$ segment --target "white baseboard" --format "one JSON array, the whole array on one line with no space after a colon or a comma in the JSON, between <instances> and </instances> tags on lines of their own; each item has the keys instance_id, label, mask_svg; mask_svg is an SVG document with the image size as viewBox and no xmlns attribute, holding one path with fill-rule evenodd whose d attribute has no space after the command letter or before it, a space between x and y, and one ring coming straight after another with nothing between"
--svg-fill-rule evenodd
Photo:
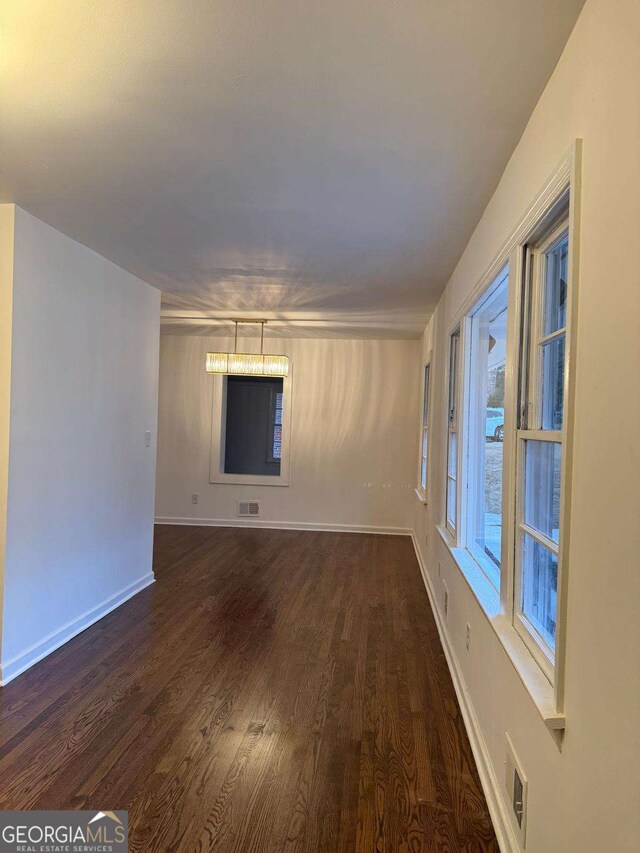
<instances>
[{"instance_id":1,"label":"white baseboard","mask_svg":"<svg viewBox=\"0 0 640 853\"><path fill-rule=\"evenodd\" d=\"M149 572L102 602L59 628L12 658L2 663L0 667L0 686L4 686L35 664L67 642L155 581L153 573Z\"/></svg>"},{"instance_id":2,"label":"white baseboard","mask_svg":"<svg viewBox=\"0 0 640 853\"><path fill-rule=\"evenodd\" d=\"M410 528L361 525L329 524L318 522L285 522L254 519L222 519L178 517L156 517L155 524L199 526L255 528L292 530L304 530L326 532L343 532L411 536L412 532Z\"/></svg>"},{"instance_id":3,"label":"white baseboard","mask_svg":"<svg viewBox=\"0 0 640 853\"><path fill-rule=\"evenodd\" d=\"M449 640L434 590L413 530L411 535L418 563L428 595L438 630L442 647L446 658L474 757L500 849L504 853L521 853L511 822L507 808L499 789L499 780L503 776L496 774L460 667L454 650Z\"/></svg>"}]
</instances>

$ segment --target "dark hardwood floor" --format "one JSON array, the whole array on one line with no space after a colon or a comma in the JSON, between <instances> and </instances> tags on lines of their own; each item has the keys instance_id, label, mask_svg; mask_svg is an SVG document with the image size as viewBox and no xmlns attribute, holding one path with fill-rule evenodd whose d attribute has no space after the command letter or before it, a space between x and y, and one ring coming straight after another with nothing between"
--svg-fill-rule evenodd
<instances>
[{"instance_id":1,"label":"dark hardwood floor","mask_svg":"<svg viewBox=\"0 0 640 853\"><path fill-rule=\"evenodd\" d=\"M438 851L498 851L497 845L462 719L409 537L220 528L159 526L156 530L154 584L0 691L0 809L129 809L131 851L327 851Z\"/></svg>"}]
</instances>

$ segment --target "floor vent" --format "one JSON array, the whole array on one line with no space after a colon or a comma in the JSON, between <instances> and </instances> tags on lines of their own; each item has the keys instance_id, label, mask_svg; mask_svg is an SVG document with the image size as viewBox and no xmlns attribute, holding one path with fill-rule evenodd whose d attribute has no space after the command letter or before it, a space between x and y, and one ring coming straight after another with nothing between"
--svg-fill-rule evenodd
<instances>
[{"instance_id":1,"label":"floor vent","mask_svg":"<svg viewBox=\"0 0 640 853\"><path fill-rule=\"evenodd\" d=\"M260 505L259 501L237 501L237 517L248 517L255 518L260 516Z\"/></svg>"}]
</instances>

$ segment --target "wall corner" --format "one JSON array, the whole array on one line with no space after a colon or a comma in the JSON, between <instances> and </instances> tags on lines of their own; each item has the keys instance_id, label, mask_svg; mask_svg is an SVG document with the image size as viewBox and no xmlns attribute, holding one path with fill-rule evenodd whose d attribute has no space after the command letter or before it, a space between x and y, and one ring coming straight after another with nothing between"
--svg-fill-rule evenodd
<instances>
[{"instance_id":1,"label":"wall corner","mask_svg":"<svg viewBox=\"0 0 640 853\"><path fill-rule=\"evenodd\" d=\"M9 455L12 339L14 272L15 214L16 209L14 204L0 204L0 684L2 680L2 652L4 591L7 521Z\"/></svg>"}]
</instances>

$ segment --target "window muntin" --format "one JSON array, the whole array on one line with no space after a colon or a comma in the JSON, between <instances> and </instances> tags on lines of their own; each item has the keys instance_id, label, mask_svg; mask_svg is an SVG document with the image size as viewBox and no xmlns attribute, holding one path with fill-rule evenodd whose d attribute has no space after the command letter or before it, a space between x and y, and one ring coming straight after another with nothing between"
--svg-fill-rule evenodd
<instances>
[{"instance_id":1,"label":"window muntin","mask_svg":"<svg viewBox=\"0 0 640 853\"><path fill-rule=\"evenodd\" d=\"M557 617L558 577L560 569L561 505L567 319L569 234L566 219L537 243L526 247L524 293L523 303L529 307L523 329L523 355L520 380L523 398L527 404L522 408L518 433L517 508L514 620L515 627L552 682L554 677Z\"/></svg>"},{"instance_id":2,"label":"window muntin","mask_svg":"<svg viewBox=\"0 0 640 853\"><path fill-rule=\"evenodd\" d=\"M428 432L429 410L430 400L429 396L430 386L430 364L425 364L424 369L423 394L422 425L420 443L420 466L419 485L423 494L426 494L427 487L428 465L428 451L429 439Z\"/></svg>"},{"instance_id":3,"label":"window muntin","mask_svg":"<svg viewBox=\"0 0 640 853\"><path fill-rule=\"evenodd\" d=\"M458 372L460 357L460 329L458 328L450 337L449 362L448 411L447 481L446 498L446 524L451 533L455 534L457 523L457 481L458 471L457 449L458 427Z\"/></svg>"},{"instance_id":4,"label":"window muntin","mask_svg":"<svg viewBox=\"0 0 640 853\"><path fill-rule=\"evenodd\" d=\"M466 524L466 546L494 587L499 591L502 556L502 520L503 452L507 342L508 272L506 268L494 280L470 315L470 349L469 394L466 429L468 438L467 457Z\"/></svg>"}]
</instances>

